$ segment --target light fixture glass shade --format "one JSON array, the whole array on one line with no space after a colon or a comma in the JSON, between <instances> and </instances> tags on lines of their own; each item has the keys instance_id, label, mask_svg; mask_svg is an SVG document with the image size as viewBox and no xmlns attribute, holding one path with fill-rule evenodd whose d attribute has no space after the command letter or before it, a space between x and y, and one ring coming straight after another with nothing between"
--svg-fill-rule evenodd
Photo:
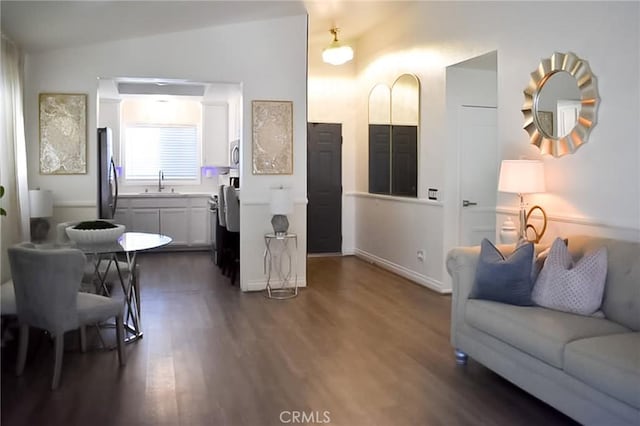
<instances>
[{"instance_id":1,"label":"light fixture glass shade","mask_svg":"<svg viewBox=\"0 0 640 426\"><path fill-rule=\"evenodd\" d=\"M339 42L333 41L330 46L323 50L322 57L324 62L334 65L340 65L352 60L354 55L353 50L349 45L343 45Z\"/></svg>"},{"instance_id":2,"label":"light fixture glass shade","mask_svg":"<svg viewBox=\"0 0 640 426\"><path fill-rule=\"evenodd\" d=\"M339 29L334 27L330 31L333 37L333 40L327 48L323 50L322 57L324 62L334 65L340 65L352 60L354 55L353 50L350 46L342 44L338 40L338 33Z\"/></svg>"},{"instance_id":3,"label":"light fixture glass shade","mask_svg":"<svg viewBox=\"0 0 640 426\"><path fill-rule=\"evenodd\" d=\"M45 218L53 216L53 198L52 191L48 190L29 190L30 210L30 218Z\"/></svg>"},{"instance_id":4,"label":"light fixture glass shade","mask_svg":"<svg viewBox=\"0 0 640 426\"><path fill-rule=\"evenodd\" d=\"M502 192L522 194L545 192L544 162L535 160L503 160L501 164L498 187L498 191Z\"/></svg>"},{"instance_id":5,"label":"light fixture glass shade","mask_svg":"<svg viewBox=\"0 0 640 426\"><path fill-rule=\"evenodd\" d=\"M270 210L273 215L284 215L289 214L293 212L293 201L290 190L289 188L280 187L278 188L272 188L271 191Z\"/></svg>"}]
</instances>

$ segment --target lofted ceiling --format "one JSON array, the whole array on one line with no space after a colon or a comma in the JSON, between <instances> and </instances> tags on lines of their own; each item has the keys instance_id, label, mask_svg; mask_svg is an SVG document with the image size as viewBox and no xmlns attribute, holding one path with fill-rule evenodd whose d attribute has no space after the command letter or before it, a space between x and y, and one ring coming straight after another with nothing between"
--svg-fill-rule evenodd
<instances>
[{"instance_id":1,"label":"lofted ceiling","mask_svg":"<svg viewBox=\"0 0 640 426\"><path fill-rule=\"evenodd\" d=\"M397 9L407 4L403 1L391 1L297 0L273 1L269 0L247 1L221 1L217 0L201 1L21 1L1 0L0 4L1 26L2 32L17 43L24 51L31 52L105 42L206 27L305 14L309 14L309 43L330 43L329 29L333 26L341 27L340 40L355 40L364 33L382 22Z\"/></svg>"}]
</instances>

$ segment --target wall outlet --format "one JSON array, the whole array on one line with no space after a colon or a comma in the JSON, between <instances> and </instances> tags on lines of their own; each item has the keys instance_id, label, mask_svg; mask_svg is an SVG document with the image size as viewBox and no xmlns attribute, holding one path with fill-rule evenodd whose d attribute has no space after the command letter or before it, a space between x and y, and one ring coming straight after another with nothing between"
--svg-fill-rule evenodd
<instances>
[{"instance_id":1,"label":"wall outlet","mask_svg":"<svg viewBox=\"0 0 640 426\"><path fill-rule=\"evenodd\" d=\"M422 249L417 251L417 257L418 261L423 262L425 257L425 253L424 249Z\"/></svg>"}]
</instances>

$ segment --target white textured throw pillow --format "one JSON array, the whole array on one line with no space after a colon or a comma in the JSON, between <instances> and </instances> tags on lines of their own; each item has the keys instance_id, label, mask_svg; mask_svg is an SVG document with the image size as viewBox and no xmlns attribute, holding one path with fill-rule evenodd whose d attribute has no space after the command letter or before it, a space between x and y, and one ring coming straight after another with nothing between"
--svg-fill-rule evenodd
<instances>
[{"instance_id":1,"label":"white textured throw pillow","mask_svg":"<svg viewBox=\"0 0 640 426\"><path fill-rule=\"evenodd\" d=\"M583 315L592 315L600 308L602 301L607 272L607 252L605 246L599 249L586 254L574 266L572 258L563 239L557 238L554 242L542 269L538 277L532 292L532 300L537 305L556 310Z\"/></svg>"}]
</instances>

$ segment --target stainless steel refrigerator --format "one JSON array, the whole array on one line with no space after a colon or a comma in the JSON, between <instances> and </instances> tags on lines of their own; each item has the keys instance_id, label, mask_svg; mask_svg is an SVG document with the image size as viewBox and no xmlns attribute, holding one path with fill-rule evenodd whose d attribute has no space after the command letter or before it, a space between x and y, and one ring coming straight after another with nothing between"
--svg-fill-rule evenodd
<instances>
[{"instance_id":1,"label":"stainless steel refrigerator","mask_svg":"<svg viewBox=\"0 0 640 426\"><path fill-rule=\"evenodd\" d=\"M98 128L98 196L99 218L104 219L111 219L114 217L117 205L118 191L118 183L115 163L113 159L113 145L112 132L110 128Z\"/></svg>"}]
</instances>

